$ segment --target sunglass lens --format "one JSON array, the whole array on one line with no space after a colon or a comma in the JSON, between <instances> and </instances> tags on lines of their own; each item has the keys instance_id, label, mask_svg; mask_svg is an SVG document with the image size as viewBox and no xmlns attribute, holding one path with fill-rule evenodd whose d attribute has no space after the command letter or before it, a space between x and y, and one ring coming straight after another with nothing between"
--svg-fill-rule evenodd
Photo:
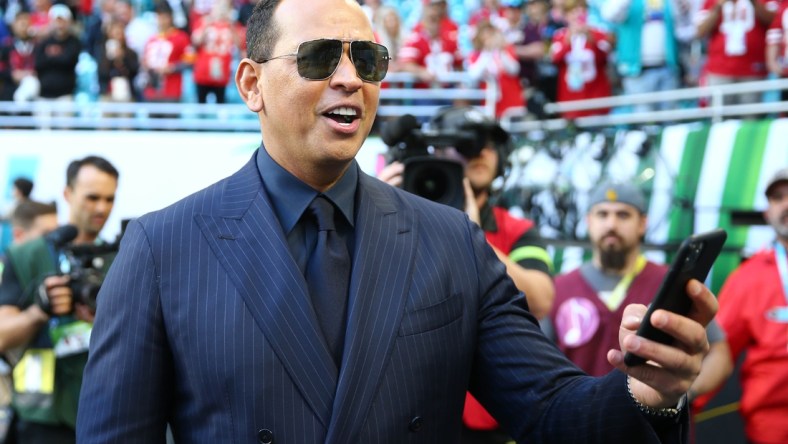
<instances>
[{"instance_id":1,"label":"sunglass lens","mask_svg":"<svg viewBox=\"0 0 788 444\"><path fill-rule=\"evenodd\" d=\"M385 77L388 67L388 51L385 46L366 41L356 41L351 44L351 53L354 64L359 77L364 80L374 82L380 81Z\"/></svg>"},{"instance_id":2,"label":"sunglass lens","mask_svg":"<svg viewBox=\"0 0 788 444\"><path fill-rule=\"evenodd\" d=\"M299 75L307 79L318 80L322 80L331 76L339 63L342 53L342 42L338 40L321 39L302 43L298 48L297 59L297 67Z\"/></svg>"}]
</instances>

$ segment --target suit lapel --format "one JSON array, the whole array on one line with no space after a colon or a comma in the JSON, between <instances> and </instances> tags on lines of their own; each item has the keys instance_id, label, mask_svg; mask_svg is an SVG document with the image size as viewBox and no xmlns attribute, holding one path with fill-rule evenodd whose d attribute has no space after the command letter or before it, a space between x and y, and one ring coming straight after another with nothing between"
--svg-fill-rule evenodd
<instances>
[{"instance_id":1,"label":"suit lapel","mask_svg":"<svg viewBox=\"0 0 788 444\"><path fill-rule=\"evenodd\" d=\"M393 193L386 185L361 173L359 180L359 203L356 222L356 243L350 288L348 317L341 375L333 408L334 412L326 443L356 442L387 362L401 321L415 254L415 239L412 212L393 201Z\"/></svg>"},{"instance_id":2,"label":"suit lapel","mask_svg":"<svg viewBox=\"0 0 788 444\"><path fill-rule=\"evenodd\" d=\"M321 333L309 298L305 281L290 252L283 232L263 188L254 157L245 167L225 181L219 213L198 215L194 217L213 251L243 298L258 326L263 332L305 399L327 428L330 420L338 374Z\"/></svg>"}]
</instances>

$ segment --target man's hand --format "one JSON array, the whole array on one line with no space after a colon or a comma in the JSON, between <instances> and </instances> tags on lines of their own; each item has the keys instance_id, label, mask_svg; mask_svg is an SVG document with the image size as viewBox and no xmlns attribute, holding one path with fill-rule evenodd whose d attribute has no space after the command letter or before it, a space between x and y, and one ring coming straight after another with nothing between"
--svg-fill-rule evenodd
<instances>
[{"instance_id":1,"label":"man's hand","mask_svg":"<svg viewBox=\"0 0 788 444\"><path fill-rule=\"evenodd\" d=\"M40 288L45 291L49 301L51 315L60 316L70 314L73 308L73 297L71 289L68 285L70 280L69 276L63 275L56 275L45 278Z\"/></svg>"},{"instance_id":2,"label":"man's hand","mask_svg":"<svg viewBox=\"0 0 788 444\"><path fill-rule=\"evenodd\" d=\"M382 181L388 184L396 187L400 187L403 181L404 165L402 162L395 161L385 166L378 174L377 177Z\"/></svg>"},{"instance_id":3,"label":"man's hand","mask_svg":"<svg viewBox=\"0 0 788 444\"><path fill-rule=\"evenodd\" d=\"M690 387L699 373L702 361L709 348L705 327L714 316L718 308L716 298L706 287L696 280L691 280L688 284L686 290L693 303L690 313L686 317L664 310L657 310L652 314L651 324L675 338L675 343L669 346L645 339L635 334L647 309L643 304L633 304L626 307L622 319L619 336L621 350L610 350L607 355L608 361L616 368L628 374L631 378L631 390L636 399L643 404L655 408L675 407L679 400ZM644 365L629 367L624 364L624 354L628 350L650 361Z\"/></svg>"}]
</instances>

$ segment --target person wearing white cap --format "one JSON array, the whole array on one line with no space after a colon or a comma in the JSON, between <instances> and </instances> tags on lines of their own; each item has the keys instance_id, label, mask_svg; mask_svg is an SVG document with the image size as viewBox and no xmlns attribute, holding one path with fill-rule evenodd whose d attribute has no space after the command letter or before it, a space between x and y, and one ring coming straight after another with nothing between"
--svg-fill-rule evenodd
<instances>
[{"instance_id":1,"label":"person wearing white cap","mask_svg":"<svg viewBox=\"0 0 788 444\"><path fill-rule=\"evenodd\" d=\"M39 94L42 99L69 99L76 89L76 74L75 70L82 47L80 40L71 31L73 17L69 8L62 4L57 4L50 7L48 13L50 20L50 31L36 46L34 52L35 68L41 85Z\"/></svg>"},{"instance_id":2,"label":"person wearing white cap","mask_svg":"<svg viewBox=\"0 0 788 444\"><path fill-rule=\"evenodd\" d=\"M744 421L747 442L763 444L788 442L788 422L784 421L788 413L788 328L788 223L788 166L777 171L767 183L765 190L768 206L764 213L765 218L775 231L776 239L771 246L751 256L729 276L719 294L720 309L716 317L728 336L734 363L742 352L747 352L739 373L742 392L739 409Z\"/></svg>"}]
</instances>

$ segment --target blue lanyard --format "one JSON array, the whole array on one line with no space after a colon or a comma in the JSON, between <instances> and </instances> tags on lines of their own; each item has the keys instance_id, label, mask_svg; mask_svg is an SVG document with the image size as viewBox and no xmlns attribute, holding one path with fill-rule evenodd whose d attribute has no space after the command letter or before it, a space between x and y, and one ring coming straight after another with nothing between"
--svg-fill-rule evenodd
<instances>
[{"instance_id":1,"label":"blue lanyard","mask_svg":"<svg viewBox=\"0 0 788 444\"><path fill-rule=\"evenodd\" d=\"M775 256L777 263L780 277L783 289L783 293L787 303L788 303L788 255L786 254L786 250L784 246L781 242L777 241L775 248Z\"/></svg>"}]
</instances>

